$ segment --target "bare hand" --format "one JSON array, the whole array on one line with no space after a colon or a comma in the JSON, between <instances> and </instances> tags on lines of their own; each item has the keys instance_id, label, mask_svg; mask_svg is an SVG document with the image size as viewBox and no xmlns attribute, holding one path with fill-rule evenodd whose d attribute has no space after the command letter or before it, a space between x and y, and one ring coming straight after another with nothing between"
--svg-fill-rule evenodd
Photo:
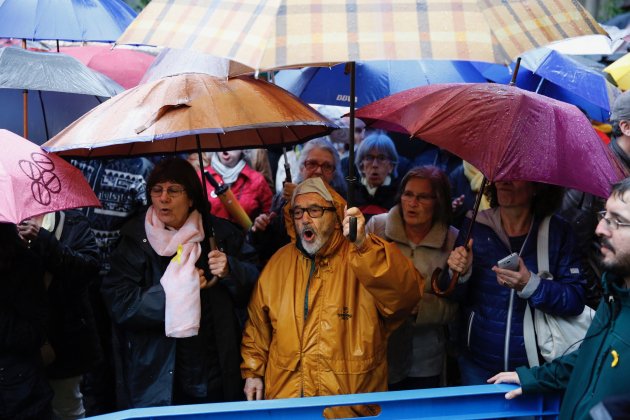
<instances>
[{"instance_id":1,"label":"bare hand","mask_svg":"<svg viewBox=\"0 0 630 420\"><path fill-rule=\"evenodd\" d=\"M282 189L283 198L287 201L291 200L294 191L297 186L297 184L286 182L284 183L283 184L283 191Z\"/></svg>"},{"instance_id":2,"label":"bare hand","mask_svg":"<svg viewBox=\"0 0 630 420\"><path fill-rule=\"evenodd\" d=\"M262 378L247 378L245 382L244 392L248 401L259 400L263 400L263 390L264 386L263 383Z\"/></svg>"},{"instance_id":3,"label":"bare hand","mask_svg":"<svg viewBox=\"0 0 630 420\"><path fill-rule=\"evenodd\" d=\"M266 230L269 224L277 215L275 212L272 212L268 214L263 213L256 217L253 224L252 231L257 233L258 231L262 232Z\"/></svg>"},{"instance_id":4,"label":"bare hand","mask_svg":"<svg viewBox=\"0 0 630 420\"><path fill-rule=\"evenodd\" d=\"M211 274L212 274L221 278L226 278L229 274L229 266L228 259L226 254L218 250L212 250L208 255L208 262Z\"/></svg>"},{"instance_id":5,"label":"bare hand","mask_svg":"<svg viewBox=\"0 0 630 420\"><path fill-rule=\"evenodd\" d=\"M25 242L29 244L37 239L40 228L40 225L32 219L27 219L18 224L17 227L18 233L21 239Z\"/></svg>"},{"instance_id":6,"label":"bare hand","mask_svg":"<svg viewBox=\"0 0 630 420\"><path fill-rule=\"evenodd\" d=\"M200 285L200 289L204 289L212 287L218 282L218 279L215 275L209 282L205 276L204 270L200 268L197 268L198 273L199 275Z\"/></svg>"},{"instance_id":7,"label":"bare hand","mask_svg":"<svg viewBox=\"0 0 630 420\"><path fill-rule=\"evenodd\" d=\"M357 249L361 249L364 243L366 238L365 225L365 218L358 208L354 207L348 208L346 207L344 211L344 218L342 223L343 227L343 235L347 238L349 234L350 217L357 217L357 233L356 240L354 244Z\"/></svg>"},{"instance_id":8,"label":"bare hand","mask_svg":"<svg viewBox=\"0 0 630 420\"><path fill-rule=\"evenodd\" d=\"M516 372L502 372L486 380L489 383L493 383L497 384L502 383L507 383L520 385L520 380ZM520 387L505 394L505 398L509 400L522 395L522 388Z\"/></svg>"},{"instance_id":9,"label":"bare hand","mask_svg":"<svg viewBox=\"0 0 630 420\"><path fill-rule=\"evenodd\" d=\"M465 246L460 246L454 249L449 256L447 263L450 269L454 272L465 274L469 271L473 261L473 256L472 249L473 241L471 238L468 243L468 251Z\"/></svg>"},{"instance_id":10,"label":"bare hand","mask_svg":"<svg viewBox=\"0 0 630 420\"><path fill-rule=\"evenodd\" d=\"M497 281L499 285L510 288L516 289L517 291L521 291L527 284L529 280L531 274L525 265L522 259L519 257L519 271L514 271L500 268L496 266L493 266L492 269L497 275Z\"/></svg>"}]
</instances>

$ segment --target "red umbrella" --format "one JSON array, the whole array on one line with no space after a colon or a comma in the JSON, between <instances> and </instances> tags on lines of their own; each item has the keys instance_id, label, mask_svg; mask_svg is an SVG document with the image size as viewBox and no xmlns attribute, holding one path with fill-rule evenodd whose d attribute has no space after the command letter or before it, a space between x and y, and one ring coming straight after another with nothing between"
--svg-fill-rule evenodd
<instances>
[{"instance_id":1,"label":"red umbrella","mask_svg":"<svg viewBox=\"0 0 630 420\"><path fill-rule=\"evenodd\" d=\"M609 150L600 140L585 115L572 105L512 86L493 84L458 84L454 83L419 87L398 93L368 105L357 111L356 116L373 127L407 133L445 149L476 166L489 181L522 180L547 183L580 190L607 198L612 184L624 177L623 172Z\"/></svg>"},{"instance_id":2,"label":"red umbrella","mask_svg":"<svg viewBox=\"0 0 630 420\"><path fill-rule=\"evenodd\" d=\"M156 57L142 51L118 47L113 50L110 46L92 45L88 46L64 47L60 48L60 52L70 55L77 59L87 66L108 76L126 89L137 86L148 68L150 67Z\"/></svg>"},{"instance_id":3,"label":"red umbrella","mask_svg":"<svg viewBox=\"0 0 630 420\"><path fill-rule=\"evenodd\" d=\"M521 180L546 183L580 190L604 197L609 195L612 184L624 178L625 174L607 147L602 143L585 115L574 106L512 86L493 84L437 84L407 90L372 103L357 111L356 116L373 127L407 133L445 149L476 166L485 175L484 181ZM438 270L432 277L433 291L440 295L449 294L454 288L459 275L454 275L447 290L442 292L437 286ZM476 216L482 192L482 186L473 210L473 221ZM471 222L464 243L468 243L473 224Z\"/></svg>"},{"instance_id":4,"label":"red umbrella","mask_svg":"<svg viewBox=\"0 0 630 420\"><path fill-rule=\"evenodd\" d=\"M4 152L0 154L0 192L0 222L18 223L28 218L55 211L80 207L100 207L101 204L80 171L59 157L44 151L37 145L7 130L0 129L0 148Z\"/></svg>"}]
</instances>

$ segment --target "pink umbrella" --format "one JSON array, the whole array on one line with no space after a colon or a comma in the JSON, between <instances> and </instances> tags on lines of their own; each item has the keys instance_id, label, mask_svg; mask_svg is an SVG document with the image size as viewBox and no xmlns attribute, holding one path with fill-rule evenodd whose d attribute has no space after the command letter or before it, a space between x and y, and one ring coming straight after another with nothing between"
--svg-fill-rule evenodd
<instances>
[{"instance_id":1,"label":"pink umbrella","mask_svg":"<svg viewBox=\"0 0 630 420\"><path fill-rule=\"evenodd\" d=\"M73 56L87 66L108 76L126 89L137 86L148 68L150 67L156 57L143 51L117 47L113 50L110 46L93 45L88 46L66 47L60 48L60 52Z\"/></svg>"},{"instance_id":2,"label":"pink umbrella","mask_svg":"<svg viewBox=\"0 0 630 420\"><path fill-rule=\"evenodd\" d=\"M4 150L0 155L0 216L0 222L18 223L28 218L55 211L80 207L100 207L101 204L80 171L56 155L49 154L33 143L7 130L0 129L0 149Z\"/></svg>"}]
</instances>

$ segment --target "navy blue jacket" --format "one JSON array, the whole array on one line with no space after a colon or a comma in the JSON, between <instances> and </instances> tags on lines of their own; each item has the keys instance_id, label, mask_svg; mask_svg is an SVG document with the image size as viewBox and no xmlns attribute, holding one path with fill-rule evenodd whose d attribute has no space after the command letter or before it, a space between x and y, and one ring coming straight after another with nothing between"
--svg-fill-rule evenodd
<instances>
[{"instance_id":1,"label":"navy blue jacket","mask_svg":"<svg viewBox=\"0 0 630 420\"><path fill-rule=\"evenodd\" d=\"M580 252L575 249L575 239L570 224L556 215L551 218L549 232L549 271L554 276L552 280L541 279L538 275L537 252L537 232L541 220L535 219L521 254L525 264L532 274L527 287L520 292L498 285L495 273L491 270L498 260L512 253L507 235L501 226L499 212L496 208L480 212L473 230L473 265L471 275L467 282L457 286L457 294L462 302L462 309L461 348L467 349L473 361L486 369L498 372L512 370L516 367L528 364L523 336L523 320L526 303L549 314L570 316L580 314L584 308L584 280L580 262ZM471 219L467 218L456 242L456 246L462 245Z\"/></svg>"}]
</instances>

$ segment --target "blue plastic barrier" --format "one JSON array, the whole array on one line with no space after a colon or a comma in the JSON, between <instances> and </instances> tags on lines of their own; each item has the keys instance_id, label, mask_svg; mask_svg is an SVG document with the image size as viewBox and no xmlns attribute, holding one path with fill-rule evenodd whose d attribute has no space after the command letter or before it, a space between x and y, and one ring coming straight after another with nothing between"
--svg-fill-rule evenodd
<instances>
[{"instance_id":1,"label":"blue plastic barrier","mask_svg":"<svg viewBox=\"0 0 630 420\"><path fill-rule=\"evenodd\" d=\"M472 419L505 418L523 416L533 416L544 419L556 419L559 412L560 399L558 395L546 395L538 394L524 395L512 400L506 400L503 395L516 387L513 385L498 384L500 385L488 385L374 393L261 401L223 403L134 409L93 417L100 420L145 419L174 419L187 420L211 418L216 419L321 419L324 408L334 406L365 404L378 404L382 410L378 416L367 418L390 419Z\"/></svg>"}]
</instances>

